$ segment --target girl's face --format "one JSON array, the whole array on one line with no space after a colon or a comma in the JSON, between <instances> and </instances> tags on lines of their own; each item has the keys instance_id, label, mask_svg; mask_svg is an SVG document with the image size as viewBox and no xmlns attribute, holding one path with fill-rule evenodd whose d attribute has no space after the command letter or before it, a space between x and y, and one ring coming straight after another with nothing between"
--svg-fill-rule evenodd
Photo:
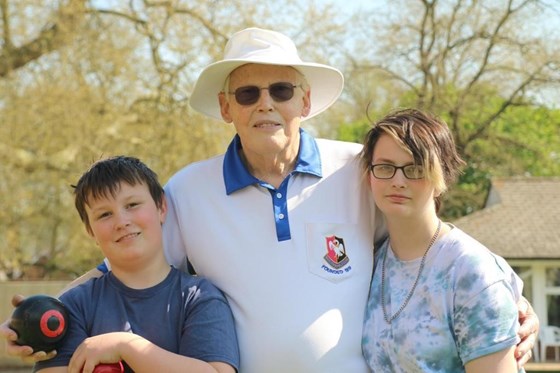
<instances>
[{"instance_id":1,"label":"girl's face","mask_svg":"<svg viewBox=\"0 0 560 373\"><path fill-rule=\"evenodd\" d=\"M421 218L427 216L435 212L434 194L435 190L431 182L424 178L418 179L409 179L405 177L402 169L397 169L395 175L389 179L378 179L370 172L369 176L371 189L376 204L388 219L395 218ZM389 134L382 134L379 138L374 149L371 164L386 164L400 167L414 164L413 156L402 148Z\"/></svg>"}]
</instances>

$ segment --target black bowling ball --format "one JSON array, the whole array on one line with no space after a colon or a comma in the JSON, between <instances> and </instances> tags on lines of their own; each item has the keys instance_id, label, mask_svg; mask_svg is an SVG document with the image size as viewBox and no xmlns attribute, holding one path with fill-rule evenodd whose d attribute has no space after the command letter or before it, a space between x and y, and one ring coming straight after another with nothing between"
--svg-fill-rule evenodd
<instances>
[{"instance_id":1,"label":"black bowling ball","mask_svg":"<svg viewBox=\"0 0 560 373\"><path fill-rule=\"evenodd\" d=\"M58 345L65 335L69 325L69 318L68 313L62 302L55 298L44 295L35 295L27 298L16 307L12 315L10 326L18 335L17 344L31 346L34 352L41 351L49 352L57 348Z\"/></svg>"}]
</instances>

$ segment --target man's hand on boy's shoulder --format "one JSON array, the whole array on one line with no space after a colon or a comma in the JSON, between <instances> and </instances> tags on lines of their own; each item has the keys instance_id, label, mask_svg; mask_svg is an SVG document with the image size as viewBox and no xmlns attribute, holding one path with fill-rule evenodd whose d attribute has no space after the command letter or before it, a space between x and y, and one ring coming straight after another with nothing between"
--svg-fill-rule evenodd
<instances>
[{"instance_id":1,"label":"man's hand on boy's shoulder","mask_svg":"<svg viewBox=\"0 0 560 373\"><path fill-rule=\"evenodd\" d=\"M11 318L0 324L0 334L6 341L6 351L8 355L19 357L25 362L30 363L50 359L57 355L55 350L48 353L41 351L33 353L33 349L29 346L21 346L15 343L18 337L16 332L9 327L11 320ZM26 298L21 295L14 295L12 299L12 305L15 307Z\"/></svg>"}]
</instances>

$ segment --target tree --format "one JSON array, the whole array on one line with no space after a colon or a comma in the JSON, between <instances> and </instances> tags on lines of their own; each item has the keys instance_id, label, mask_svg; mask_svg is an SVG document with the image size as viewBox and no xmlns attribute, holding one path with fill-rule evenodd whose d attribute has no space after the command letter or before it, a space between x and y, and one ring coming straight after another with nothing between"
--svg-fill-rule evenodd
<instances>
[{"instance_id":1,"label":"tree","mask_svg":"<svg viewBox=\"0 0 560 373\"><path fill-rule=\"evenodd\" d=\"M534 0L469 1L455 0L410 0L392 2L385 13L369 24L376 34L365 33L363 39L355 44L370 46L371 53L367 56L352 54L348 56L351 79L370 82L372 104L370 114L374 118L393 106L413 106L436 113L445 119L453 132L459 149L469 165L458 186L450 195L452 208L446 212L451 215L461 215L481 207L490 176L523 173L527 165L544 155L546 167L534 166L530 168L533 175L558 173L558 156L550 149L559 146L557 114L546 109L552 105L560 105L560 99L557 94L560 83L560 49L557 42L541 21L555 15L559 21L558 9L553 2ZM536 148L534 143L528 143L525 134L532 131L533 138L546 139L548 154ZM351 88L351 94L364 97L363 83ZM557 95L548 101L543 100L539 92L548 92ZM365 129L363 121L357 117L357 127ZM513 149L522 156L502 150ZM518 120L520 113L528 122Z\"/></svg>"},{"instance_id":2,"label":"tree","mask_svg":"<svg viewBox=\"0 0 560 373\"><path fill-rule=\"evenodd\" d=\"M187 104L192 86L201 68L220 56L229 35L245 26L254 25L285 30L300 43L310 45L306 58L315 59L314 53L323 56L324 48L314 36L321 33L326 39L335 38L342 26L330 22L314 23L309 19L331 19L333 12L330 8L316 8L312 2L303 8L298 1L278 2L265 7L258 1L220 1L217 5L207 1L162 1L0 0L1 23L0 48L0 199L3 207L0 211L0 270L12 278L25 277L25 268L35 263L48 267L51 278L58 272L73 276L83 273L101 259L99 251L87 237L73 207L71 185L94 159L114 154L126 154L140 157L157 172L164 183L173 172L189 163L223 152L233 133L231 126L220 124L191 112Z\"/></svg>"},{"instance_id":3,"label":"tree","mask_svg":"<svg viewBox=\"0 0 560 373\"><path fill-rule=\"evenodd\" d=\"M480 180L487 180L490 172L514 173L526 168L536 175L557 173L558 114L544 107L558 102L558 44L533 18L548 11L543 0L499 2L394 0L374 2L384 7L346 19L340 11L324 2L292 0L264 3L257 0L133 0L0 0L0 205L0 269L17 279L26 266L37 261L48 267L50 277L58 270L71 275L81 274L101 259L97 248L88 240L73 208L71 185L93 160L116 153L138 156L157 171L162 182L183 165L223 152L232 135L233 128L193 113L188 106L189 93L202 67L219 58L229 35L242 28L255 25L279 30L294 38L303 59L340 66L348 80L342 98L329 111L303 124L307 129L327 137L336 137L341 123L358 123L357 127L345 127L347 139L360 141L366 126L366 106L372 119L395 106L415 105L440 113L454 126L461 148L472 166L465 175L463 198L479 197ZM515 144L521 155L509 158L495 148ZM481 202L456 205L460 212ZM547 155L548 163L534 162L535 158Z\"/></svg>"},{"instance_id":4,"label":"tree","mask_svg":"<svg viewBox=\"0 0 560 373\"><path fill-rule=\"evenodd\" d=\"M32 3L21 2L9 2L9 0L0 0L0 13L2 17L2 49L0 53L0 77L5 77L12 71L19 69L44 55L60 48L72 39L73 31L84 21L86 0L71 0L55 3L51 19L41 30L36 30L39 25L25 22L21 19L12 18L11 14L15 12L21 15L26 15L28 19L37 17L50 8L43 5L36 6ZM27 37L30 32L38 31L38 33L18 46L15 41Z\"/></svg>"}]
</instances>

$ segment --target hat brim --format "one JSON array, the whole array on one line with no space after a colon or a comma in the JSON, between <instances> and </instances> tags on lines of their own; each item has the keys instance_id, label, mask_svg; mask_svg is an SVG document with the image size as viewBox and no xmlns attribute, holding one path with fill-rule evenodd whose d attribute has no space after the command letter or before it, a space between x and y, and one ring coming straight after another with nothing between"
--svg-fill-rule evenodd
<instances>
[{"instance_id":1,"label":"hat brim","mask_svg":"<svg viewBox=\"0 0 560 373\"><path fill-rule=\"evenodd\" d=\"M344 82L344 78L340 71L327 65L303 62L294 64L288 64L241 60L229 59L231 60L216 62L208 66L202 71L193 89L189 102L190 106L194 109L208 116L221 120L222 118L218 99L218 95L223 89L224 82L231 72L240 66L251 63L294 67L304 75L311 89L311 107L310 112L306 117L302 117L302 120L310 119L324 111L332 105L338 98L343 90Z\"/></svg>"}]
</instances>

